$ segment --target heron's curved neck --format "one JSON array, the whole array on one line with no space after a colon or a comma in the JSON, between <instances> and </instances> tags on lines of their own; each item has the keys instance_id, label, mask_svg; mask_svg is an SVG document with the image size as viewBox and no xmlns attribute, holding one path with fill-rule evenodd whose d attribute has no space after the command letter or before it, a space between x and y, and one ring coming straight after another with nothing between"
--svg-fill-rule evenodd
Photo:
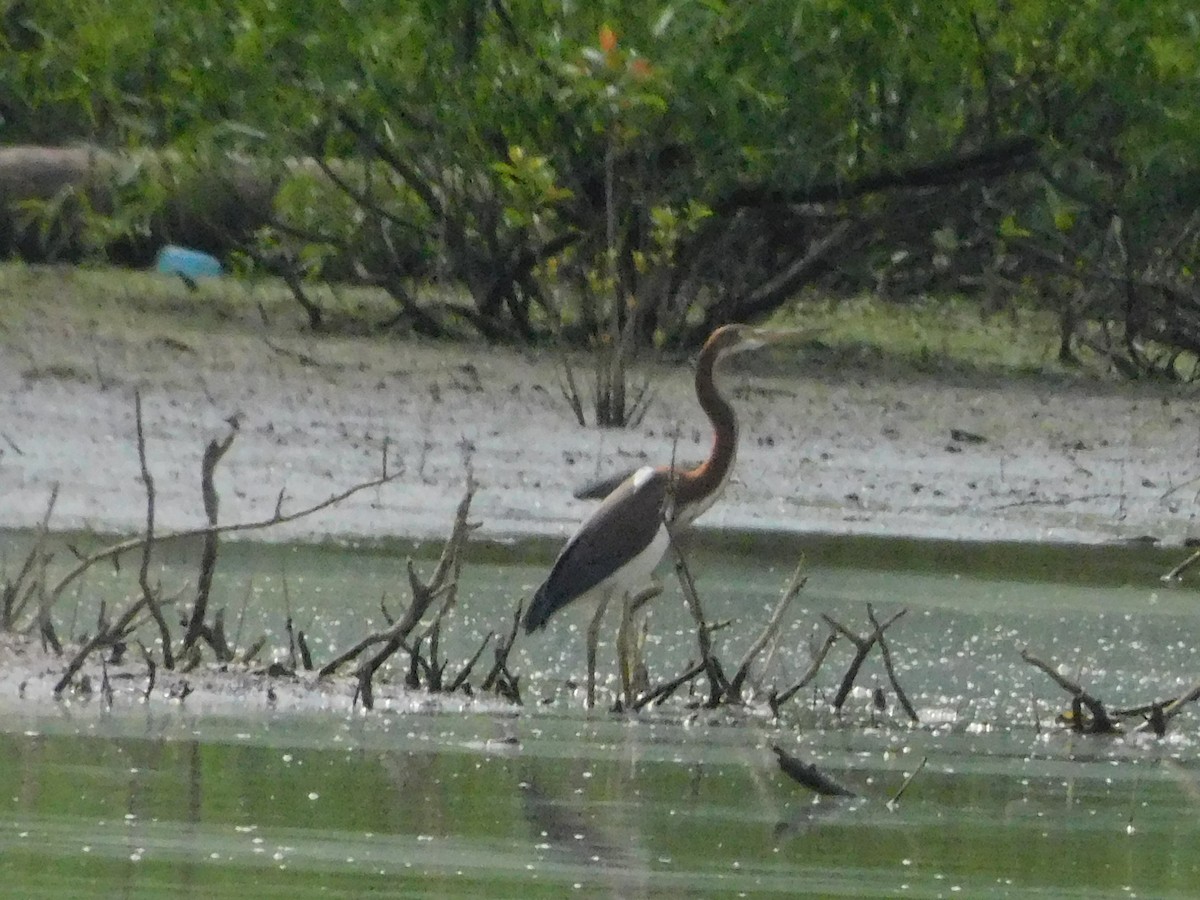
<instances>
[{"instance_id":1,"label":"heron's curved neck","mask_svg":"<svg viewBox=\"0 0 1200 900\"><path fill-rule=\"evenodd\" d=\"M729 477L735 460L737 443L737 421L732 407L718 391L713 377L718 355L712 347L705 347L698 360L695 383L699 403L711 422L714 432L713 444L708 458L698 466L680 474L675 501L680 513L690 519L704 511L716 500Z\"/></svg>"}]
</instances>

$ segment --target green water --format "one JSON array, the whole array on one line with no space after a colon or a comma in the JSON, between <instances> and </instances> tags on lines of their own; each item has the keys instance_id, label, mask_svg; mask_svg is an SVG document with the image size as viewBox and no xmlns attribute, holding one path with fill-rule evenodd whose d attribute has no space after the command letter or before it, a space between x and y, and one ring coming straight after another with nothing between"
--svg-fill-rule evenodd
<instances>
[{"instance_id":1,"label":"green water","mask_svg":"<svg viewBox=\"0 0 1200 900\"><path fill-rule=\"evenodd\" d=\"M782 686L803 670L820 611L865 631L865 600L887 615L905 605L910 612L889 632L901 677L924 722L912 728L892 709L873 717L867 688L882 681L879 666L869 663L843 717L825 706L849 659L849 648L835 648L815 690L793 700L778 723L756 714L706 716L678 706L633 718L583 714L567 680L581 677L582 617L554 623L545 634L521 641L513 665L525 684L526 707L429 705L418 712L281 709L219 715L175 701L105 707L99 702L0 697L0 894L7 896L247 897L476 896L1194 897L1200 894L1200 771L1197 711L1185 712L1165 739L1076 737L1053 728L1064 694L1018 658L1025 645L1061 663L1114 707L1166 696L1200 679L1196 637L1200 606L1193 590L1158 585L1164 554L1005 547L969 549L876 542L848 559L809 541L810 578L764 680ZM282 582L294 620L317 638L317 662L380 621L380 596L398 608L404 559L377 551L239 545L222 557L217 597L235 614L247 597L242 640L265 630L277 645L284 613ZM797 548L790 543L698 551L693 564L711 617L733 621L719 637L722 657L735 662L786 580ZM544 572L543 547L482 550L464 586L451 653L463 651L511 615L511 603ZM659 678L685 664L692 639L676 593L669 589L652 611L649 662ZM859 791L856 800L818 800L780 774L769 748L774 742ZM98 574L63 617L85 622L99 593L128 591L125 572ZM187 576L191 557L181 550L158 560L163 583ZM886 802L924 757L928 762L893 809Z\"/></svg>"}]
</instances>

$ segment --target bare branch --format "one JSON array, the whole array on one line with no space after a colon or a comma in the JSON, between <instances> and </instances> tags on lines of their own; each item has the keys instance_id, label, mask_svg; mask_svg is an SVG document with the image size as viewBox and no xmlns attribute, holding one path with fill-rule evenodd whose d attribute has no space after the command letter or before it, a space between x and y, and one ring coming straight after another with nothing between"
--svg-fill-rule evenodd
<instances>
[{"instance_id":1,"label":"bare branch","mask_svg":"<svg viewBox=\"0 0 1200 900\"><path fill-rule=\"evenodd\" d=\"M812 654L812 660L808 669L794 685L777 695L772 693L768 701L774 714L778 716L779 708L814 679L830 650L838 639L837 631L830 631L826 635L819 649Z\"/></svg>"},{"instance_id":2,"label":"bare branch","mask_svg":"<svg viewBox=\"0 0 1200 900\"><path fill-rule=\"evenodd\" d=\"M915 770L908 775L891 799L887 801L886 805L889 810L894 809L898 804L901 798L915 778L926 766L928 757L924 755Z\"/></svg>"},{"instance_id":3,"label":"bare branch","mask_svg":"<svg viewBox=\"0 0 1200 900\"><path fill-rule=\"evenodd\" d=\"M185 655L198 642L204 629L210 592L218 551L219 538L216 532L209 530L205 533L195 602L187 625L182 648ZM210 529L218 525L219 498L214 483L214 474L216 466L231 446L239 427L239 419L236 415L227 420L231 429L222 440L213 439L209 441L203 454L201 470L201 483L203 503Z\"/></svg>"},{"instance_id":4,"label":"bare branch","mask_svg":"<svg viewBox=\"0 0 1200 900\"><path fill-rule=\"evenodd\" d=\"M1042 671L1064 690L1072 695L1072 715L1069 724L1073 730L1093 734L1111 734L1120 730L1114 721L1110 717L1101 701L1086 691L1077 683L1060 674L1055 667L1033 655L1026 648L1021 651L1022 660ZM1087 707L1092 717L1091 722L1084 722L1082 715L1082 706Z\"/></svg>"},{"instance_id":5,"label":"bare branch","mask_svg":"<svg viewBox=\"0 0 1200 900\"><path fill-rule=\"evenodd\" d=\"M852 797L857 796L855 792L818 770L815 764L806 764L797 758L789 754L777 745L773 745L772 750L776 754L779 766L782 772L798 783L821 795Z\"/></svg>"},{"instance_id":6,"label":"bare branch","mask_svg":"<svg viewBox=\"0 0 1200 900\"><path fill-rule=\"evenodd\" d=\"M789 582L764 629L747 650L734 676L729 683L727 693L730 698L740 698L742 687L753 663L768 644L778 633L785 615L792 602L806 584L807 578L803 573L805 563L803 556L798 563Z\"/></svg>"},{"instance_id":7,"label":"bare branch","mask_svg":"<svg viewBox=\"0 0 1200 900\"><path fill-rule=\"evenodd\" d=\"M157 536L156 540L160 543L202 536L212 533L220 535L253 531L290 523L307 517L336 505L362 491L380 487L397 479L403 473L398 472L359 483L347 489L332 495L317 503L292 513L282 514L281 507L283 495L282 491L274 512L270 518L247 522L185 529ZM67 587L96 563L118 557L124 553L141 547L145 542L145 536L138 536L109 546L84 557L56 583L49 593L50 598L57 599Z\"/></svg>"},{"instance_id":8,"label":"bare branch","mask_svg":"<svg viewBox=\"0 0 1200 900\"><path fill-rule=\"evenodd\" d=\"M912 722L919 723L919 717L909 699L900 684L894 668L889 646L883 634L883 628L877 619L872 605L868 603L867 607L869 619L878 633L878 642L883 659L886 672L899 701Z\"/></svg>"},{"instance_id":9,"label":"bare branch","mask_svg":"<svg viewBox=\"0 0 1200 900\"><path fill-rule=\"evenodd\" d=\"M907 613L906 607L881 624L875 623L875 629L868 637L862 638L826 614L822 614L822 618L839 633L856 645L856 652L844 676L833 703L834 709L840 711L844 705L865 659L876 642L892 624Z\"/></svg>"},{"instance_id":10,"label":"bare branch","mask_svg":"<svg viewBox=\"0 0 1200 900\"><path fill-rule=\"evenodd\" d=\"M142 548L142 555L138 578L142 594L142 603L150 612L159 630L164 666L169 669L174 667L170 632L161 611L156 593L149 584L148 573L154 538L155 504L156 499L154 482L147 463L140 391L135 391L135 416L137 449L142 478L146 493L146 528Z\"/></svg>"},{"instance_id":11,"label":"bare branch","mask_svg":"<svg viewBox=\"0 0 1200 900\"><path fill-rule=\"evenodd\" d=\"M712 652L711 635L693 579L673 528L664 518L664 524L668 531L669 543L676 560L675 569L687 607L692 616L695 625L700 658L709 679L710 693L707 704L710 708L717 706L728 688L728 684Z\"/></svg>"}]
</instances>

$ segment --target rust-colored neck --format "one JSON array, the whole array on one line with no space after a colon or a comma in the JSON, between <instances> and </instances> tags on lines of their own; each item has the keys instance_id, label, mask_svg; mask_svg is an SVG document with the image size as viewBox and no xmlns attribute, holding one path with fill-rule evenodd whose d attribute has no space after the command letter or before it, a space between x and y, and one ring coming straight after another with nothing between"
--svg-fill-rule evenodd
<instances>
[{"instance_id":1,"label":"rust-colored neck","mask_svg":"<svg viewBox=\"0 0 1200 900\"><path fill-rule=\"evenodd\" d=\"M699 356L695 378L696 393L700 404L712 424L714 431L713 445L708 458L697 467L680 474L676 491L676 502L679 514L690 520L708 508L717 498L729 476L735 459L737 443L737 421L732 407L718 392L714 379L714 370L719 355L717 343L710 338Z\"/></svg>"}]
</instances>

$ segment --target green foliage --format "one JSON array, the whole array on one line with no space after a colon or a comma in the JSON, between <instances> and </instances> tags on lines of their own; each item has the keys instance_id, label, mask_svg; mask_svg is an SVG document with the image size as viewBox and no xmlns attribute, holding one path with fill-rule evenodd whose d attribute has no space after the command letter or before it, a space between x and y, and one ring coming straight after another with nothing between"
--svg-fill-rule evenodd
<instances>
[{"instance_id":1,"label":"green foliage","mask_svg":"<svg viewBox=\"0 0 1200 900\"><path fill-rule=\"evenodd\" d=\"M916 272L912 290L990 279L1003 283L1096 269L1117 278L1110 262L1194 293L1197 247L1187 219L1200 203L1200 105L1200 17L1187 0L1050 0L1012 5L886 0L769 0L749 5L707 0L570 4L525 0L492 3L350 0L299 7L267 0L178 4L104 0L67 4L25 0L11 5L0 29L0 98L9 140L87 139L111 147L168 149L184 168L213 173L232 159L251 160L277 188L273 220L245 257L305 280L336 278L386 287L412 326L439 333L467 324L491 336L531 335L565 325L590 338L631 327L637 340L686 338L725 319L764 315L819 280L855 291L897 268ZM969 166L914 189L924 168L974 152L985 152L1018 135L1036 142L1036 162L992 161L985 184ZM418 303L415 285L431 280L463 286L471 303L448 310ZM144 228L154 196L104 234Z\"/></svg>"}]
</instances>

